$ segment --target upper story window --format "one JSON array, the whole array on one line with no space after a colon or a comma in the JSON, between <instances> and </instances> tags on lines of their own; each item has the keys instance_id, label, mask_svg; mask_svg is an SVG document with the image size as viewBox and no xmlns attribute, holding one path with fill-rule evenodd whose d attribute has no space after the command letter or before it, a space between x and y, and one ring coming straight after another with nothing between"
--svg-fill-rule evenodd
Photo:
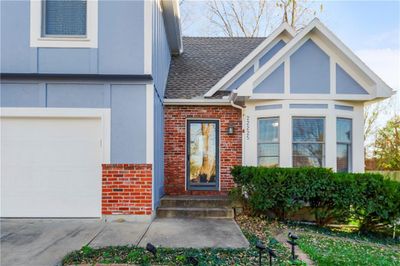
<instances>
[{"instance_id":1,"label":"upper story window","mask_svg":"<svg viewBox=\"0 0 400 266\"><path fill-rule=\"evenodd\" d=\"M295 117L292 122L293 140L293 167L310 166L319 167L323 167L325 164L325 149L324 145L325 141L325 125L324 118L318 117Z\"/></svg>"},{"instance_id":2,"label":"upper story window","mask_svg":"<svg viewBox=\"0 0 400 266\"><path fill-rule=\"evenodd\" d=\"M352 133L352 120L345 118L337 118L336 125L337 150L337 172L351 172L351 155Z\"/></svg>"},{"instance_id":3,"label":"upper story window","mask_svg":"<svg viewBox=\"0 0 400 266\"><path fill-rule=\"evenodd\" d=\"M258 120L258 165L269 167L279 166L279 118L275 117L273 118L262 118Z\"/></svg>"},{"instance_id":4,"label":"upper story window","mask_svg":"<svg viewBox=\"0 0 400 266\"><path fill-rule=\"evenodd\" d=\"M87 0L42 0L42 36L57 36L61 37L63 36L86 37L87 25Z\"/></svg>"},{"instance_id":5,"label":"upper story window","mask_svg":"<svg viewBox=\"0 0 400 266\"><path fill-rule=\"evenodd\" d=\"M64 47L77 48L97 48L98 22L98 0L30 0L30 47L55 47L60 48Z\"/></svg>"}]
</instances>

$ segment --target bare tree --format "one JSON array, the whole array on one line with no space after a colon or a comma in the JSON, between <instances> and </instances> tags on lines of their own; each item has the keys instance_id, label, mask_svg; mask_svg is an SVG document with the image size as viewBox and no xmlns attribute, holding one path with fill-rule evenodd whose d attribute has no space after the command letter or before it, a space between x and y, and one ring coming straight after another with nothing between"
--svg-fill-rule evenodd
<instances>
[{"instance_id":1,"label":"bare tree","mask_svg":"<svg viewBox=\"0 0 400 266\"><path fill-rule=\"evenodd\" d=\"M371 104L365 106L364 109L364 153L366 158L370 158L374 156L374 150L375 140L377 133L380 128L384 126L381 122L385 120L385 117L391 116L395 115L394 110L394 104L395 96L390 98L384 101Z\"/></svg>"},{"instance_id":2,"label":"bare tree","mask_svg":"<svg viewBox=\"0 0 400 266\"><path fill-rule=\"evenodd\" d=\"M301 28L314 17L318 14L316 13L323 10L321 5L319 11L315 8L315 4L306 0L276 0L276 2L264 0L247 0L237 1L239 0L223 1L213 0L206 2L210 13L208 18L212 24L216 26L217 30L222 31L225 36L233 37L237 36L254 37L263 35L267 35L270 31L283 21L288 23L294 28Z\"/></svg>"},{"instance_id":3,"label":"bare tree","mask_svg":"<svg viewBox=\"0 0 400 266\"><path fill-rule=\"evenodd\" d=\"M277 0L276 6L280 8L282 12L282 21L287 23L297 30L302 28L308 23L310 19L314 17L323 10L323 5L321 4L317 8L314 2L305 0Z\"/></svg>"},{"instance_id":4,"label":"bare tree","mask_svg":"<svg viewBox=\"0 0 400 266\"><path fill-rule=\"evenodd\" d=\"M209 18L211 22L220 29L222 29L225 35L231 37L238 36L253 37L259 35L261 20L265 21L267 2L266 0L252 1L220 1L215 0L207 2L211 14Z\"/></svg>"}]
</instances>

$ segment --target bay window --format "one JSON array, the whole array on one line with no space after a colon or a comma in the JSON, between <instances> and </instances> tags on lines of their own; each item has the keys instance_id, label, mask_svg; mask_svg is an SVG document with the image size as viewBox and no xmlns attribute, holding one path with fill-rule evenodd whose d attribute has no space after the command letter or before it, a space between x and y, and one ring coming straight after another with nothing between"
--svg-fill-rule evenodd
<instances>
[{"instance_id":1,"label":"bay window","mask_svg":"<svg viewBox=\"0 0 400 266\"><path fill-rule=\"evenodd\" d=\"M336 125L337 150L337 172L347 172L351 171L351 155L352 133L352 120L345 118L337 118Z\"/></svg>"},{"instance_id":2,"label":"bay window","mask_svg":"<svg viewBox=\"0 0 400 266\"><path fill-rule=\"evenodd\" d=\"M274 167L279 165L279 118L275 117L273 118L262 118L258 120L258 165L263 166L270 167Z\"/></svg>"},{"instance_id":3,"label":"bay window","mask_svg":"<svg viewBox=\"0 0 400 266\"><path fill-rule=\"evenodd\" d=\"M325 164L325 119L321 117L294 117L292 121L292 149L293 167L311 166L318 167L323 167Z\"/></svg>"}]
</instances>

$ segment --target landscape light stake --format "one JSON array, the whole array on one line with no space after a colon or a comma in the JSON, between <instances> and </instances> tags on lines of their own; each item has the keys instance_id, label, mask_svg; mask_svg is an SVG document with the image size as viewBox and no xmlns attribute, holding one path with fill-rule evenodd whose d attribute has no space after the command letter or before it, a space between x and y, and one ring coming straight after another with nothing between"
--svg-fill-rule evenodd
<instances>
[{"instance_id":1,"label":"landscape light stake","mask_svg":"<svg viewBox=\"0 0 400 266\"><path fill-rule=\"evenodd\" d=\"M259 266L263 265L261 263L262 257L262 253L266 248L262 242L260 241L259 240L256 244L256 247L259 251Z\"/></svg>"},{"instance_id":2,"label":"landscape light stake","mask_svg":"<svg viewBox=\"0 0 400 266\"><path fill-rule=\"evenodd\" d=\"M298 236L289 232L288 234L288 238L291 240L286 241L291 245L292 259L293 261L296 260L295 250L295 246L298 244L294 241L298 239Z\"/></svg>"},{"instance_id":3,"label":"landscape light stake","mask_svg":"<svg viewBox=\"0 0 400 266\"><path fill-rule=\"evenodd\" d=\"M195 266L197 266L199 263L197 259L195 257L191 256L187 258L188 265L189 264Z\"/></svg>"},{"instance_id":4,"label":"landscape light stake","mask_svg":"<svg viewBox=\"0 0 400 266\"><path fill-rule=\"evenodd\" d=\"M267 249L269 254L269 265L272 266L272 262L273 258L276 258L276 254L275 254L274 250L268 247Z\"/></svg>"},{"instance_id":5,"label":"landscape light stake","mask_svg":"<svg viewBox=\"0 0 400 266\"><path fill-rule=\"evenodd\" d=\"M146 248L146 250L154 255L155 258L156 256L157 250L155 246L150 243L147 243Z\"/></svg>"}]
</instances>

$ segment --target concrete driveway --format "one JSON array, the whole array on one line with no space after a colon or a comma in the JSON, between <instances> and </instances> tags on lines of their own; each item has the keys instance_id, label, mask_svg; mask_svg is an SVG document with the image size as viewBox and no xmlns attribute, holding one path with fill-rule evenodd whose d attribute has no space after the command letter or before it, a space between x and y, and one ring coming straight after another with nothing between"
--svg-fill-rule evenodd
<instances>
[{"instance_id":1,"label":"concrete driveway","mask_svg":"<svg viewBox=\"0 0 400 266\"><path fill-rule=\"evenodd\" d=\"M233 219L176 219L166 218L164 219L156 219L151 223L127 222L105 222L101 220L45 219L30 220L26 219L12 220L1 220L1 255L0 266L37 266L58 265L63 257L68 253L85 245L89 245L93 247L130 245L143 246L150 242L157 246L172 247L229 247L233 248L248 247L248 242Z\"/></svg>"},{"instance_id":2,"label":"concrete driveway","mask_svg":"<svg viewBox=\"0 0 400 266\"><path fill-rule=\"evenodd\" d=\"M42 220L30 220L21 219L17 220L1 220L1 258L0 265L7 266L38 266L57 265L66 254L83 246L89 244L96 247L111 245L137 245L139 241L148 227L150 223L106 223L101 220L72 220L66 219Z\"/></svg>"}]
</instances>

